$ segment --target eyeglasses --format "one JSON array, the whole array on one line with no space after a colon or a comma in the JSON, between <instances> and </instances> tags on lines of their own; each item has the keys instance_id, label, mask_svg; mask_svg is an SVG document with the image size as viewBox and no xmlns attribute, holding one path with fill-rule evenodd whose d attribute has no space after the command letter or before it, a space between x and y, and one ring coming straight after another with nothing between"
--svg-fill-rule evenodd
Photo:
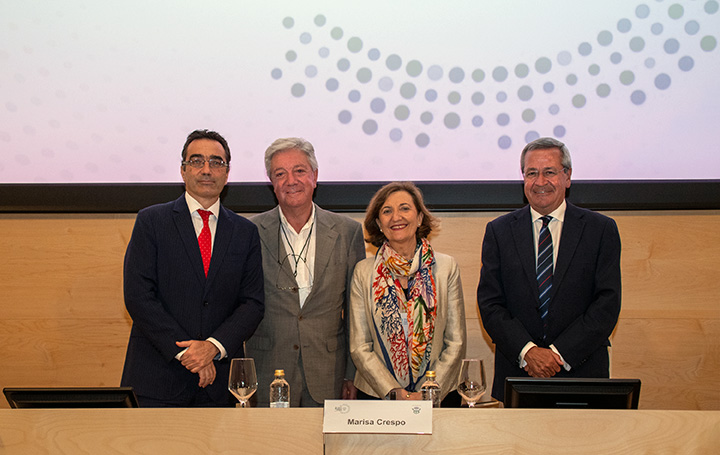
<instances>
[{"instance_id":1,"label":"eyeglasses","mask_svg":"<svg viewBox=\"0 0 720 455\"><path fill-rule=\"evenodd\" d=\"M275 281L276 289L297 292L302 289L308 289L312 288L313 281L313 277L305 258L290 253L279 262L278 274Z\"/></svg>"},{"instance_id":2,"label":"eyeglasses","mask_svg":"<svg viewBox=\"0 0 720 455\"><path fill-rule=\"evenodd\" d=\"M554 168L550 168L542 170L542 174L545 179L550 179L554 178L561 172ZM534 180L538 178L541 172L533 169L534 170L529 170L524 173L524 178L528 180ZM567 168L562 168L562 172L567 172Z\"/></svg>"},{"instance_id":3,"label":"eyeglasses","mask_svg":"<svg viewBox=\"0 0 720 455\"><path fill-rule=\"evenodd\" d=\"M194 168L199 169L203 168L206 162L208 163L211 169L218 169L225 168L229 166L229 164L220 159L213 159L215 158L207 159L192 158L192 159L186 161L182 161L182 165L188 165Z\"/></svg>"}]
</instances>

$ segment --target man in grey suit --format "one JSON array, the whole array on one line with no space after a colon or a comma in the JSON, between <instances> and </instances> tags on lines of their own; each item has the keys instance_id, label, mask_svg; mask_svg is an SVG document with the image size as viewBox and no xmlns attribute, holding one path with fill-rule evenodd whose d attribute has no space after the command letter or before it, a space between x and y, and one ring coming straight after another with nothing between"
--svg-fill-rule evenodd
<instances>
[{"instance_id":1,"label":"man in grey suit","mask_svg":"<svg viewBox=\"0 0 720 455\"><path fill-rule=\"evenodd\" d=\"M250 219L258 226L261 241L265 282L265 317L255 333L246 343L247 354L255 359L258 379L257 406L267 406L269 402L269 387L276 369L285 369L285 378L290 385L290 406L322 406L325 399L355 399L357 391L352 382L356 371L349 355L347 324L347 308L351 278L356 263L366 256L361 225L352 219L326 211L314 204L312 199L318 176L318 166L313 146L306 140L298 138L282 138L272 143L265 153L266 171L272 183L279 205L273 209Z\"/></svg>"}]
</instances>

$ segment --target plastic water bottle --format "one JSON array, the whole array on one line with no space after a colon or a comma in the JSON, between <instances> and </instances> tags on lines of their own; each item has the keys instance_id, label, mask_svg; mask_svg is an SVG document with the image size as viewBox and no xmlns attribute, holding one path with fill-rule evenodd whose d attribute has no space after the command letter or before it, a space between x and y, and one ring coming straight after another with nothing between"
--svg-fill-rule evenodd
<instances>
[{"instance_id":1,"label":"plastic water bottle","mask_svg":"<svg viewBox=\"0 0 720 455\"><path fill-rule=\"evenodd\" d=\"M437 408L441 407L441 390L440 386L436 380L436 376L435 371L427 371L425 375L426 379L421 388L421 394L423 400L428 400L432 402L432 407Z\"/></svg>"},{"instance_id":2,"label":"plastic water bottle","mask_svg":"<svg viewBox=\"0 0 720 455\"><path fill-rule=\"evenodd\" d=\"M285 375L283 369L275 370L275 378L270 385L269 399L270 403L270 408L288 408L290 399L290 388L288 382L284 379Z\"/></svg>"}]
</instances>

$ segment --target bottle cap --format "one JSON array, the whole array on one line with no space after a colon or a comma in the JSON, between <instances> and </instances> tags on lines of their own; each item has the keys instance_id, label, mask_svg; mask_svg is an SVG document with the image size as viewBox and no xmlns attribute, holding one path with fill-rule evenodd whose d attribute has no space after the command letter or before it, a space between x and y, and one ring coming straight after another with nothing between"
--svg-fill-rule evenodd
<instances>
[{"instance_id":1,"label":"bottle cap","mask_svg":"<svg viewBox=\"0 0 720 455\"><path fill-rule=\"evenodd\" d=\"M276 375L274 376L284 376L284 369L276 369L274 374Z\"/></svg>"},{"instance_id":2,"label":"bottle cap","mask_svg":"<svg viewBox=\"0 0 720 455\"><path fill-rule=\"evenodd\" d=\"M436 375L435 371L431 370L427 370L425 375L427 379L428 378L435 378L436 376Z\"/></svg>"}]
</instances>

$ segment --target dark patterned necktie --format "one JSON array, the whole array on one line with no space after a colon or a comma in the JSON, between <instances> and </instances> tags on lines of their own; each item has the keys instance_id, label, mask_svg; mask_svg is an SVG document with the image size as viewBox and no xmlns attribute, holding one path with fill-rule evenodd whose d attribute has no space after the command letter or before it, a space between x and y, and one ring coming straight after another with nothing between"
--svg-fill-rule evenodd
<instances>
[{"instance_id":1,"label":"dark patterned necktie","mask_svg":"<svg viewBox=\"0 0 720 455\"><path fill-rule=\"evenodd\" d=\"M538 236L537 259L536 273L539 293L539 299L540 303L539 310L543 323L544 338L546 335L548 309L551 292L553 272L553 248L552 237L548 225L552 217L548 216L541 217L543 223Z\"/></svg>"},{"instance_id":2,"label":"dark patterned necktie","mask_svg":"<svg viewBox=\"0 0 720 455\"><path fill-rule=\"evenodd\" d=\"M211 234L209 226L209 218L212 213L211 211L201 210L197 210L203 221L203 227L198 237L198 241L201 253L205 275L207 278L210 263L212 244Z\"/></svg>"}]
</instances>

